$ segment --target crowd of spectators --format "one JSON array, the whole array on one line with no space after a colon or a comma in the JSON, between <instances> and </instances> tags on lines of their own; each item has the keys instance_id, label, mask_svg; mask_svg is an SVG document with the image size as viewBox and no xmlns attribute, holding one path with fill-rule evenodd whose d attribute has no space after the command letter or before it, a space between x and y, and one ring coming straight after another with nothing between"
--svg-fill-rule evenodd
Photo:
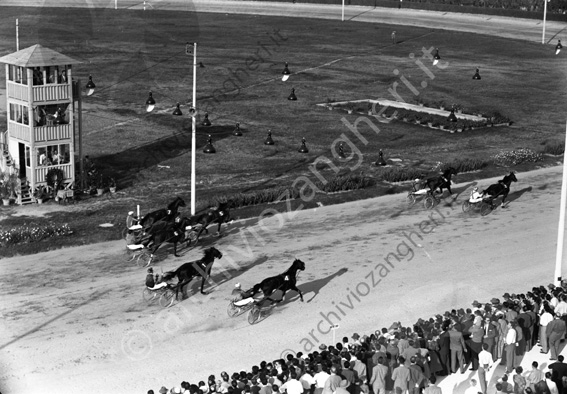
<instances>
[{"instance_id":1,"label":"crowd of spectators","mask_svg":"<svg viewBox=\"0 0 567 394\"><path fill-rule=\"evenodd\" d=\"M207 380L192 384L185 381L173 388L162 387L158 393L223 394L358 394L443 394L436 384L437 378L459 372L477 371L464 394L567 394L567 366L559 352L559 347L566 334L567 308L567 280L559 288L552 285L536 287L524 294L504 294L502 300L494 298L484 304L474 300L470 308L450 310L427 319L419 319L412 327L405 327L398 322L368 335L354 334L333 345L320 344L318 351L307 354L300 352L272 362L263 361L246 371L229 373L221 372L219 380L212 374ZM530 371L523 371L520 364L525 353L535 346L540 347L540 352L550 355L550 365L545 373L534 360ZM487 372L497 364L504 365L506 370L494 386L489 387L486 376Z\"/></svg>"}]
</instances>

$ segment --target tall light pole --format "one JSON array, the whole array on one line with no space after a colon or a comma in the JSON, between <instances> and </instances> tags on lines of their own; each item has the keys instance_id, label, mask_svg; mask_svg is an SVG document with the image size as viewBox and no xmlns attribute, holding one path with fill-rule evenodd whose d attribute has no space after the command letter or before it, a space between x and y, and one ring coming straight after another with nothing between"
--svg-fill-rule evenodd
<instances>
[{"instance_id":1,"label":"tall light pole","mask_svg":"<svg viewBox=\"0 0 567 394\"><path fill-rule=\"evenodd\" d=\"M197 49L197 43L193 43L193 48L191 48L190 43L186 43L186 55L193 53L193 80L192 101L193 101L189 110L189 114L192 118L192 132L191 145L192 145L191 162L191 215L195 215L196 209L195 187L196 183L196 118L197 114L196 105L196 93L197 59L196 55ZM155 107L156 103L150 90L149 96L145 104L147 112L151 112ZM178 103L176 108L172 114L178 116L182 114ZM201 62L200 66L204 67Z\"/></svg>"},{"instance_id":2,"label":"tall light pole","mask_svg":"<svg viewBox=\"0 0 567 394\"><path fill-rule=\"evenodd\" d=\"M544 6L543 21L543 25L542 40L542 44L546 43L545 42L545 34L546 22L547 6L547 2L550 0L543 0L544 2Z\"/></svg>"},{"instance_id":3,"label":"tall light pole","mask_svg":"<svg viewBox=\"0 0 567 394\"><path fill-rule=\"evenodd\" d=\"M567 201L567 149L564 152L563 174L562 181L561 197L560 206L560 212L558 228L557 248L556 255L555 277L554 278L555 285L560 286L562 278L562 270L563 250L565 227L565 217ZM567 148L567 123L566 126L566 134L565 147Z\"/></svg>"},{"instance_id":4,"label":"tall light pole","mask_svg":"<svg viewBox=\"0 0 567 394\"><path fill-rule=\"evenodd\" d=\"M197 62L196 57L197 47L197 43L193 43L193 80L192 103L192 111L190 110L192 118L192 136L191 143L192 147L191 170L191 216L195 215L195 194L196 172L196 107L196 76Z\"/></svg>"}]
</instances>

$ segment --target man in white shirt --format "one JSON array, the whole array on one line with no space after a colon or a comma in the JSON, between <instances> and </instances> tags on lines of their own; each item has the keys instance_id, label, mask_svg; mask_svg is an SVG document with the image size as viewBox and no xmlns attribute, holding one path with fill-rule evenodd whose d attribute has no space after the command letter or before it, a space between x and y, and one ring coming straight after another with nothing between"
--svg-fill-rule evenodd
<instances>
[{"instance_id":1,"label":"man in white shirt","mask_svg":"<svg viewBox=\"0 0 567 394\"><path fill-rule=\"evenodd\" d=\"M303 394L304 390L303 386L301 382L297 380L297 376L296 372L291 372L290 375L290 379L287 381L281 386L279 391L283 394L287 392L287 394Z\"/></svg>"},{"instance_id":2,"label":"man in white shirt","mask_svg":"<svg viewBox=\"0 0 567 394\"><path fill-rule=\"evenodd\" d=\"M303 391L305 394L309 394L311 389L311 386L316 384L316 381L312 375L306 370L304 374L300 377L299 381L300 381L303 387Z\"/></svg>"},{"instance_id":3,"label":"man in white shirt","mask_svg":"<svg viewBox=\"0 0 567 394\"><path fill-rule=\"evenodd\" d=\"M566 297L565 295L561 295L560 297L560 301L555 308L555 313L560 315L562 316L567 314L567 306Z\"/></svg>"},{"instance_id":4,"label":"man in white shirt","mask_svg":"<svg viewBox=\"0 0 567 394\"><path fill-rule=\"evenodd\" d=\"M549 351L548 347L547 326L553 319L553 316L549 307L544 304L543 307L543 312L540 316L539 321L540 328L539 329L539 336L541 348L541 353L546 353Z\"/></svg>"},{"instance_id":5,"label":"man in white shirt","mask_svg":"<svg viewBox=\"0 0 567 394\"><path fill-rule=\"evenodd\" d=\"M331 376L324 370L323 369L321 364L318 364L319 372L316 373L313 377L316 382L316 387L314 393L315 394L321 394L324 388L326 380Z\"/></svg>"},{"instance_id":6,"label":"man in white shirt","mask_svg":"<svg viewBox=\"0 0 567 394\"><path fill-rule=\"evenodd\" d=\"M515 367L515 356L516 348L517 344L516 343L517 333L515 329L515 323L509 321L507 326L508 330L505 339L505 349L506 373L511 374Z\"/></svg>"},{"instance_id":7,"label":"man in white shirt","mask_svg":"<svg viewBox=\"0 0 567 394\"><path fill-rule=\"evenodd\" d=\"M478 354L479 360L478 375L480 387L483 394L487 394L487 385L486 374L489 370L492 365L493 361L492 354L488 351L488 347L489 347L488 343L482 343L482 351Z\"/></svg>"}]
</instances>

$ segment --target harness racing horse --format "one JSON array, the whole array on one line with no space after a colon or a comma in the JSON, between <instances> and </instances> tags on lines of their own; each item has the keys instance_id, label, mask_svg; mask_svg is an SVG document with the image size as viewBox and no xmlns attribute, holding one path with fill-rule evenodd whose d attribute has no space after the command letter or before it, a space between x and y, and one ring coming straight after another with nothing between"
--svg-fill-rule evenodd
<instances>
[{"instance_id":1,"label":"harness racing horse","mask_svg":"<svg viewBox=\"0 0 567 394\"><path fill-rule=\"evenodd\" d=\"M180 207L185 207L186 205L183 199L178 196L168 205L166 209L161 209L151 212L147 214L142 217L139 223L145 229L149 228L155 223L161 220L172 221L176 218L178 211Z\"/></svg>"},{"instance_id":2,"label":"harness racing horse","mask_svg":"<svg viewBox=\"0 0 567 394\"><path fill-rule=\"evenodd\" d=\"M185 286L190 283L193 278L199 276L202 278L201 289L201 294L206 294L203 290L205 281L210 275L213 263L215 259L219 259L223 256L221 252L215 248L212 247L205 250L203 258L202 259L186 263L180 266L174 271L170 271L165 273L162 280L165 282L177 276L178 282L175 289L176 291L176 300L180 289L184 298L187 297Z\"/></svg>"},{"instance_id":3,"label":"harness racing horse","mask_svg":"<svg viewBox=\"0 0 567 394\"><path fill-rule=\"evenodd\" d=\"M501 205L503 208L505 200L508 195L510 190L510 186L512 182L517 182L517 179L513 171L508 174L501 180L499 180L497 184L490 185L487 189L482 191L483 197L489 199L491 206L494 199L501 195L502 195L502 200Z\"/></svg>"},{"instance_id":4,"label":"harness racing horse","mask_svg":"<svg viewBox=\"0 0 567 394\"><path fill-rule=\"evenodd\" d=\"M280 303L285 297L285 295L288 290L293 290L298 293L302 302L303 302L303 296L301 291L296 286L297 277L299 270L305 270L305 263L298 259L295 259L290 268L282 274L264 279L263 281L253 286L253 288L246 293L246 297L252 297L261 290L263 293L265 298L270 300L274 303ZM277 301L269 298L276 290L281 290L283 293L281 299Z\"/></svg>"},{"instance_id":5,"label":"harness racing horse","mask_svg":"<svg viewBox=\"0 0 567 394\"><path fill-rule=\"evenodd\" d=\"M185 236L185 229L189 224L190 218L176 218L174 222L162 220L156 222L146 230L146 234L142 243L150 249L152 258L163 243L173 243L173 249L175 257L180 257L177 253L177 244L186 241Z\"/></svg>"},{"instance_id":6,"label":"harness racing horse","mask_svg":"<svg viewBox=\"0 0 567 394\"><path fill-rule=\"evenodd\" d=\"M443 193L443 188L446 188L452 196L451 185L451 176L457 174L457 171L452 167L450 167L445 170L441 176L429 178L426 181L426 186L430 188L430 192L432 196L436 189L440 189L440 192Z\"/></svg>"},{"instance_id":7,"label":"harness racing horse","mask_svg":"<svg viewBox=\"0 0 567 394\"><path fill-rule=\"evenodd\" d=\"M195 223L202 225L197 235L197 241L204 230L207 234L208 232L207 227L212 224L216 222L218 225L217 231L220 236L221 224L223 223L227 223L231 220L230 217L229 207L231 203L230 201L222 203L219 203L217 209L211 209L206 213L202 214L195 218Z\"/></svg>"}]
</instances>

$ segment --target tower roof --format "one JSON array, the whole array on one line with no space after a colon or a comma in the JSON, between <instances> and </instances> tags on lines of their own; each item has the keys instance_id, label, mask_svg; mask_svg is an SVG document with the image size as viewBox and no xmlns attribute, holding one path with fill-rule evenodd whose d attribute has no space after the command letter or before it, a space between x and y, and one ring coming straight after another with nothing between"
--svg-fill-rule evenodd
<instances>
[{"instance_id":1,"label":"tower roof","mask_svg":"<svg viewBox=\"0 0 567 394\"><path fill-rule=\"evenodd\" d=\"M32 46L10 54L0 57L0 63L4 63L24 67L33 67L48 66L63 65L78 64L83 62L74 59L48 48L44 47L38 44Z\"/></svg>"}]
</instances>

